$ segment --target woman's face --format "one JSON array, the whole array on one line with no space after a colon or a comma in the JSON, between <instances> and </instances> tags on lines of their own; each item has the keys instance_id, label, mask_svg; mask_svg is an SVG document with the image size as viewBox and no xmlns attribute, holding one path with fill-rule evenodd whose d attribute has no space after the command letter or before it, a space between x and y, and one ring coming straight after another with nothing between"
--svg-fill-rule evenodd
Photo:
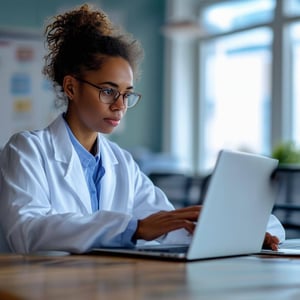
<instances>
[{"instance_id":1,"label":"woman's face","mask_svg":"<svg viewBox=\"0 0 300 300\"><path fill-rule=\"evenodd\" d=\"M67 119L73 131L80 131L81 134L97 132L106 133L111 133L119 124L125 114L127 109L123 102L123 97L122 95L112 104L103 103L99 98L99 89L81 81L73 77L74 87L72 97L68 97L70 98L67 114ZM112 88L117 90L122 94L126 92L133 92L133 74L132 69L127 61L120 57L106 57L100 69L96 71L85 71L81 78L79 78L103 88Z\"/></svg>"}]
</instances>

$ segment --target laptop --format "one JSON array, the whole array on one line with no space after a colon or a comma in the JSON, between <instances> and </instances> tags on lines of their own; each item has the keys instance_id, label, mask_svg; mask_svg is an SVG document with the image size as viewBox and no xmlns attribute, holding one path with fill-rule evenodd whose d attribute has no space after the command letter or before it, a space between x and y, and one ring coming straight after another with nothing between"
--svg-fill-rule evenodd
<instances>
[{"instance_id":1,"label":"laptop","mask_svg":"<svg viewBox=\"0 0 300 300\"><path fill-rule=\"evenodd\" d=\"M276 184L272 179L272 175L278 164L278 160L263 156L242 152L226 150L221 150L219 154L207 189L207 193L203 203L203 207L190 243L183 245L143 245L132 248L95 248L92 252L97 254L130 255L156 258L187 261L253 254L261 251L269 217L273 207L277 191Z\"/></svg>"}]
</instances>

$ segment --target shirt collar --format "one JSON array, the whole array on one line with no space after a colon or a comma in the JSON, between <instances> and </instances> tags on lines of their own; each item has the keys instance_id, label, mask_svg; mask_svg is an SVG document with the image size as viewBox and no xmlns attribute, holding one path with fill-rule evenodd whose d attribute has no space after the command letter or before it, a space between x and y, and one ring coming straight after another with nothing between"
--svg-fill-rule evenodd
<instances>
[{"instance_id":1,"label":"shirt collar","mask_svg":"<svg viewBox=\"0 0 300 300\"><path fill-rule=\"evenodd\" d=\"M64 119L69 136L72 144L79 157L80 160L83 167L86 168L91 164L93 164L97 163L100 159L100 155L97 143L97 153L95 156L93 155L82 146L73 133L70 128L66 121Z\"/></svg>"}]
</instances>

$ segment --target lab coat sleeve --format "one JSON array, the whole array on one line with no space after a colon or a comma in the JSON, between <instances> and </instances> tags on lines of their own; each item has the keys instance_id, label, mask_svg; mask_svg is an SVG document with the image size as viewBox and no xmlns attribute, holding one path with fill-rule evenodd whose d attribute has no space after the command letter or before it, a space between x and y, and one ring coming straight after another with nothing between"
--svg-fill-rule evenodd
<instances>
[{"instance_id":1,"label":"lab coat sleeve","mask_svg":"<svg viewBox=\"0 0 300 300\"><path fill-rule=\"evenodd\" d=\"M285 235L285 230L284 228L276 216L272 214L269 219L266 231L275 236L277 236L281 243L285 240L286 236Z\"/></svg>"}]
</instances>

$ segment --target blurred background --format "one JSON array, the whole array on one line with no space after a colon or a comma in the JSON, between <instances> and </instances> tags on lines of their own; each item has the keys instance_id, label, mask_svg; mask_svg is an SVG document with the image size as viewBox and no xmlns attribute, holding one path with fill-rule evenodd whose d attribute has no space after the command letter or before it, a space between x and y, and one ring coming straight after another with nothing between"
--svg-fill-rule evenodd
<instances>
[{"instance_id":1,"label":"blurred background","mask_svg":"<svg viewBox=\"0 0 300 300\"><path fill-rule=\"evenodd\" d=\"M113 21L122 26L140 40L145 50L145 58L142 64L142 77L135 85L135 89L143 95L142 101L134 109L129 110L122 124L109 138L131 152L143 171L155 179L154 174L178 174L203 180L209 175L215 163L219 150L224 148L252 152L280 158L281 165L292 166L293 176L298 172L300 133L300 0L100 0L89 2L107 12ZM58 113L54 106L55 96L50 85L41 74L44 53L43 34L45 20L51 16L84 3L83 1L67 0L1 0L0 18L0 149L12 134L19 130L40 128L48 124ZM287 189L295 197L287 202L297 203L299 180L289 178L288 182L294 186ZM284 183L282 202L286 203L287 183Z\"/></svg>"}]
</instances>

